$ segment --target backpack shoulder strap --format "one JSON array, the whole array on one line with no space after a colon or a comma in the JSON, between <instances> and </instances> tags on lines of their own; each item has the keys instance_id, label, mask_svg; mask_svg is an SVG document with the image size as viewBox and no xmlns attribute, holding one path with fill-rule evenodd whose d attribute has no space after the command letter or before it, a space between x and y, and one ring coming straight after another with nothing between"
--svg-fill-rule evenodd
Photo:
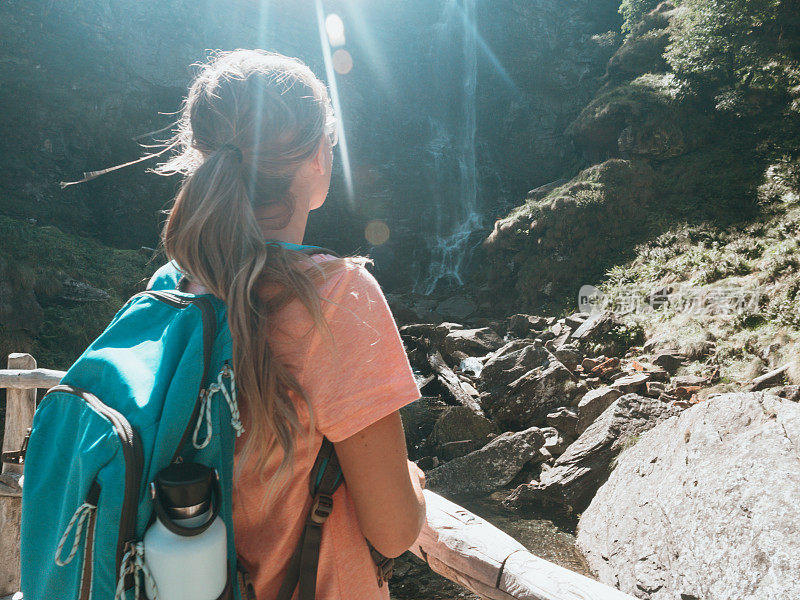
<instances>
[{"instance_id":1,"label":"backpack shoulder strap","mask_svg":"<svg viewBox=\"0 0 800 600\"><path fill-rule=\"evenodd\" d=\"M298 600L314 600L315 595L322 527L333 509L333 494L343 481L343 476L333 444L326 438L324 438L309 478L309 490L313 499L312 507L306 520L306 524L300 540L290 560L289 567L276 600L290 600L299 582ZM367 540L371 557L377 568L379 587L391 577L394 559L388 558L379 553Z\"/></svg>"},{"instance_id":2,"label":"backpack shoulder strap","mask_svg":"<svg viewBox=\"0 0 800 600\"><path fill-rule=\"evenodd\" d=\"M310 475L309 486L313 501L301 538L290 560L289 568L275 600L290 600L299 583L298 600L315 600L316 584L322 528L333 508L333 494L343 481L341 470L333 445L326 437L323 441Z\"/></svg>"}]
</instances>

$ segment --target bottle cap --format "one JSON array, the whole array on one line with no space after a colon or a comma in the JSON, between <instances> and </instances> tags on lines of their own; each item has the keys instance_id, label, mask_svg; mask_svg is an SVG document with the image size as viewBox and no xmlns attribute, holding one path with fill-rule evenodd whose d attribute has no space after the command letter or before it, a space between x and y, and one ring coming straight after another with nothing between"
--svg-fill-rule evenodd
<instances>
[{"instance_id":1,"label":"bottle cap","mask_svg":"<svg viewBox=\"0 0 800 600\"><path fill-rule=\"evenodd\" d=\"M191 462L174 463L159 472L156 476L156 481L165 510L170 518L179 519L191 518L208 511L211 505L212 487L215 475L214 470L204 465Z\"/></svg>"}]
</instances>

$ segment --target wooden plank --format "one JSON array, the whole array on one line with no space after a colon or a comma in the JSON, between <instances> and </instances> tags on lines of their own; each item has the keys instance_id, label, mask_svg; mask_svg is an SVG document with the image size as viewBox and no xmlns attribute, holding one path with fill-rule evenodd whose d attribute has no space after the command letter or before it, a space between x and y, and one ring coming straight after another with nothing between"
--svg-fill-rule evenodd
<instances>
[{"instance_id":1,"label":"wooden plank","mask_svg":"<svg viewBox=\"0 0 800 600\"><path fill-rule=\"evenodd\" d=\"M0 388L21 389L42 388L47 389L59 384L65 373L64 371L53 370L49 369L9 369L0 370Z\"/></svg>"},{"instance_id":2,"label":"wooden plank","mask_svg":"<svg viewBox=\"0 0 800 600\"><path fill-rule=\"evenodd\" d=\"M520 543L476 515L430 491L424 490L427 507L426 523L411 550L417 556L428 563L431 569L483 597L492 600L635 600L632 596L530 554Z\"/></svg>"},{"instance_id":3,"label":"wooden plank","mask_svg":"<svg viewBox=\"0 0 800 600\"><path fill-rule=\"evenodd\" d=\"M19 552L21 505L20 489L18 481L23 471L23 465L3 464L0 482L0 565L0 595L14 594L20 588L20 556ZM19 451L28 428L32 425L36 397L36 389L23 389L14 388L7 390L6 403L5 429L2 451ZM8 356L8 368L12 370L29 370L36 369L36 361L30 354L14 353ZM4 489L9 494L1 494Z\"/></svg>"}]
</instances>

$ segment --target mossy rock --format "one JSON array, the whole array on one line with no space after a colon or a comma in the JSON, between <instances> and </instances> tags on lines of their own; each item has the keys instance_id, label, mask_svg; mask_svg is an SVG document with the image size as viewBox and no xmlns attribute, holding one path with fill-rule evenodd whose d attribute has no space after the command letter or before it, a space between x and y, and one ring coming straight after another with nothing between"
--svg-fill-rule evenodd
<instances>
[{"instance_id":1,"label":"mossy rock","mask_svg":"<svg viewBox=\"0 0 800 600\"><path fill-rule=\"evenodd\" d=\"M645 162L614 159L585 170L569 182L551 192L541 200L530 202L495 224L495 229L484 245L488 255L489 265L486 275L494 288L514 287L513 307L527 310L558 296L577 294L579 287L604 273L605 269L649 232L649 207L654 197L655 172Z\"/></svg>"},{"instance_id":2,"label":"mossy rock","mask_svg":"<svg viewBox=\"0 0 800 600\"><path fill-rule=\"evenodd\" d=\"M109 248L92 239L65 233L53 226L39 227L27 222L0 215L0 351L4 357L11 352L30 352L43 368L66 369L104 328L128 297L141 290L160 263L138 251ZM94 288L97 293L86 301L78 301L74 294L63 293L65 283L81 283L88 289Z\"/></svg>"},{"instance_id":3,"label":"mossy rock","mask_svg":"<svg viewBox=\"0 0 800 600\"><path fill-rule=\"evenodd\" d=\"M597 96L580 114L567 129L567 134L589 159L601 159L612 157L650 158L663 160L679 156L697 147L706 139L707 123L693 107L681 101L681 83L670 74L644 74L632 81L608 88Z\"/></svg>"}]
</instances>

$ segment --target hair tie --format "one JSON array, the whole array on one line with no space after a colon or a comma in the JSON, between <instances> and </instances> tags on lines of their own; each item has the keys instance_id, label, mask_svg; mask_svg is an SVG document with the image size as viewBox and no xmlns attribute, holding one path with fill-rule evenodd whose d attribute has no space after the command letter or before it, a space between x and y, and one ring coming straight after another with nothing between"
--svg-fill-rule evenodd
<instances>
[{"instance_id":1,"label":"hair tie","mask_svg":"<svg viewBox=\"0 0 800 600\"><path fill-rule=\"evenodd\" d=\"M219 151L226 150L232 152L240 163L243 161L243 154L240 148L233 144L228 143L221 146Z\"/></svg>"}]
</instances>

